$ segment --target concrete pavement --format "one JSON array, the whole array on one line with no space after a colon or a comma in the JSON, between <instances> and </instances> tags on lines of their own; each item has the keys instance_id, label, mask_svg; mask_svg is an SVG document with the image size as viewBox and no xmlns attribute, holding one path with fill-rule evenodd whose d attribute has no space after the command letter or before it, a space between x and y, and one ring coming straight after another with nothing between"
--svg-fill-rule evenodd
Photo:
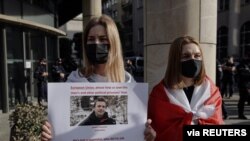
<instances>
[{"instance_id":1,"label":"concrete pavement","mask_svg":"<svg viewBox=\"0 0 250 141\"><path fill-rule=\"evenodd\" d=\"M225 104L228 111L228 115L229 115L227 119L225 120L225 124L229 124L246 125L250 125L250 106L248 105L245 106L245 115L247 116L248 120L246 120L238 119L237 110L237 103L239 98L238 93L235 93L232 98L228 99L229 98L224 98ZM8 118L9 120L9 114L11 113L3 114L1 110L0 113L0 141L9 141L10 131L9 123Z\"/></svg>"},{"instance_id":2,"label":"concrete pavement","mask_svg":"<svg viewBox=\"0 0 250 141\"><path fill-rule=\"evenodd\" d=\"M9 141L10 131L9 122L8 118L9 120L9 113L5 114L7 113L3 114L2 111L0 111L0 141Z\"/></svg>"},{"instance_id":3,"label":"concrete pavement","mask_svg":"<svg viewBox=\"0 0 250 141\"><path fill-rule=\"evenodd\" d=\"M238 113L237 104L239 99L239 95L238 93L234 93L234 94L230 99L228 98L224 98L225 105L227 109L228 113L228 117L225 121L225 124L229 124L246 125L250 125L250 105L245 104L245 108L244 112L245 116L249 119L246 120L238 119Z\"/></svg>"}]
</instances>

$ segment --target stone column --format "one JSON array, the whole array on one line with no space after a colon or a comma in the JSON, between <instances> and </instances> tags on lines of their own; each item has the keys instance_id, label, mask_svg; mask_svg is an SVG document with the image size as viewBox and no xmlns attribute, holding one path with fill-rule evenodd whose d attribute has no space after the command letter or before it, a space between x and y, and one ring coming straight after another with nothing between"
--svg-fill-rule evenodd
<instances>
[{"instance_id":1,"label":"stone column","mask_svg":"<svg viewBox=\"0 0 250 141\"><path fill-rule=\"evenodd\" d=\"M229 6L229 22L228 43L228 49L227 51L228 55L235 55L239 54L239 42L240 28L238 28L238 22L240 11L240 5L241 1L235 0L230 0ZM239 55L238 57L240 57Z\"/></svg>"},{"instance_id":2,"label":"stone column","mask_svg":"<svg viewBox=\"0 0 250 141\"><path fill-rule=\"evenodd\" d=\"M100 16L102 13L102 0L82 0L83 6L83 12L82 17L83 23L83 30L85 26L84 25L86 25L86 24L89 20L90 19L95 16Z\"/></svg>"},{"instance_id":3,"label":"stone column","mask_svg":"<svg viewBox=\"0 0 250 141\"><path fill-rule=\"evenodd\" d=\"M180 36L184 35L188 35L192 36L197 39L200 43L204 53L204 57L206 69L207 74L215 81L216 50L217 11L217 0L159 0L155 1L151 0L145 0L144 5L144 45L144 51L145 67L144 71L145 81L149 83L149 92L152 90L153 86L163 79L166 70L169 50L169 48L174 39Z\"/></svg>"}]
</instances>

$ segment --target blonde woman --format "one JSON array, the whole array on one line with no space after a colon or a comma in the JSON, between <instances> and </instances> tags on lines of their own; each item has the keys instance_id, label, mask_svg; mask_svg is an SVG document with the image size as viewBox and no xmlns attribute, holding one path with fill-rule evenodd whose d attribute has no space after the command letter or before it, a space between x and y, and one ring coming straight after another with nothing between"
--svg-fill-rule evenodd
<instances>
[{"instance_id":1,"label":"blonde woman","mask_svg":"<svg viewBox=\"0 0 250 141\"><path fill-rule=\"evenodd\" d=\"M113 20L109 17L103 14L102 16L91 19L85 28L84 35L84 55L85 67L72 72L67 79L67 82L129 82L136 82L133 78L129 73L125 71L120 40L117 28ZM43 141L47 141L51 140L53 136L52 133L52 127L49 122L45 122L42 127L42 131L41 140ZM155 136L155 132L154 131L150 132L144 137L147 138L147 141L151 141ZM150 131L152 130L150 123L152 121L147 121L147 124L145 130Z\"/></svg>"}]
</instances>

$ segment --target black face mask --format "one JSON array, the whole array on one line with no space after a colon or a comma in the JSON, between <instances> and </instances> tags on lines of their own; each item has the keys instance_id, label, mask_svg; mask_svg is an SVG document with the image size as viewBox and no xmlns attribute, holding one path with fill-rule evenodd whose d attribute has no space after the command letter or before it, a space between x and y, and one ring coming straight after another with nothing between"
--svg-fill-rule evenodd
<instances>
[{"instance_id":1,"label":"black face mask","mask_svg":"<svg viewBox=\"0 0 250 141\"><path fill-rule=\"evenodd\" d=\"M201 68L201 64L202 62L201 60L189 59L191 60L182 61L181 63L182 71L182 75L186 77L192 78L197 77L200 72Z\"/></svg>"},{"instance_id":2,"label":"black face mask","mask_svg":"<svg viewBox=\"0 0 250 141\"><path fill-rule=\"evenodd\" d=\"M86 55L89 61L93 64L102 64L107 62L109 51L110 45L108 44L87 44L85 48L86 52Z\"/></svg>"}]
</instances>

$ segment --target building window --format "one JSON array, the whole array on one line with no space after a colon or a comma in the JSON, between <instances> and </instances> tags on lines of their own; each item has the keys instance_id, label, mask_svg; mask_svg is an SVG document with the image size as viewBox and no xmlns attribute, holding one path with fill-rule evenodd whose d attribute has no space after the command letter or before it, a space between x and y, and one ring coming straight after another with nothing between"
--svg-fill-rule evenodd
<instances>
[{"instance_id":1,"label":"building window","mask_svg":"<svg viewBox=\"0 0 250 141\"><path fill-rule=\"evenodd\" d=\"M142 8L143 6L143 0L137 0L137 8Z\"/></svg>"},{"instance_id":2,"label":"building window","mask_svg":"<svg viewBox=\"0 0 250 141\"><path fill-rule=\"evenodd\" d=\"M228 39L228 28L224 26L222 27L220 27L217 32L217 59L221 60L227 57L227 53Z\"/></svg>"},{"instance_id":3,"label":"building window","mask_svg":"<svg viewBox=\"0 0 250 141\"><path fill-rule=\"evenodd\" d=\"M0 13L3 13L3 1L0 1Z\"/></svg>"},{"instance_id":4,"label":"building window","mask_svg":"<svg viewBox=\"0 0 250 141\"><path fill-rule=\"evenodd\" d=\"M113 19L114 18L117 18L118 14L117 10L114 10L112 14Z\"/></svg>"},{"instance_id":5,"label":"building window","mask_svg":"<svg viewBox=\"0 0 250 141\"><path fill-rule=\"evenodd\" d=\"M245 23L244 23L241 28L240 35L240 56L246 56L250 57L250 21L249 21Z\"/></svg>"},{"instance_id":6,"label":"building window","mask_svg":"<svg viewBox=\"0 0 250 141\"><path fill-rule=\"evenodd\" d=\"M22 36L22 32L20 27L8 26L6 29L7 45L7 59L19 60L19 61L23 60L23 53L22 55L23 49Z\"/></svg>"},{"instance_id":7,"label":"building window","mask_svg":"<svg viewBox=\"0 0 250 141\"><path fill-rule=\"evenodd\" d=\"M139 42L143 42L143 28L139 28L138 31L138 37L137 41Z\"/></svg>"},{"instance_id":8,"label":"building window","mask_svg":"<svg viewBox=\"0 0 250 141\"><path fill-rule=\"evenodd\" d=\"M46 9L50 11L50 12L54 12L55 11L54 7L55 5L54 1L48 0L24 0L24 2L32 5L35 5L44 9Z\"/></svg>"},{"instance_id":9,"label":"building window","mask_svg":"<svg viewBox=\"0 0 250 141\"><path fill-rule=\"evenodd\" d=\"M110 6L110 2L111 4L110 0L108 0L106 3L106 8L107 10Z\"/></svg>"},{"instance_id":10,"label":"building window","mask_svg":"<svg viewBox=\"0 0 250 141\"><path fill-rule=\"evenodd\" d=\"M245 6L250 4L250 0L241 0L241 6Z\"/></svg>"},{"instance_id":11,"label":"building window","mask_svg":"<svg viewBox=\"0 0 250 141\"><path fill-rule=\"evenodd\" d=\"M110 1L111 5L113 5L117 3L117 0L112 0Z\"/></svg>"},{"instance_id":12,"label":"building window","mask_svg":"<svg viewBox=\"0 0 250 141\"><path fill-rule=\"evenodd\" d=\"M224 11L229 10L229 0L221 0L217 1L219 2L218 6L219 4L218 9L219 7L218 11Z\"/></svg>"}]
</instances>

